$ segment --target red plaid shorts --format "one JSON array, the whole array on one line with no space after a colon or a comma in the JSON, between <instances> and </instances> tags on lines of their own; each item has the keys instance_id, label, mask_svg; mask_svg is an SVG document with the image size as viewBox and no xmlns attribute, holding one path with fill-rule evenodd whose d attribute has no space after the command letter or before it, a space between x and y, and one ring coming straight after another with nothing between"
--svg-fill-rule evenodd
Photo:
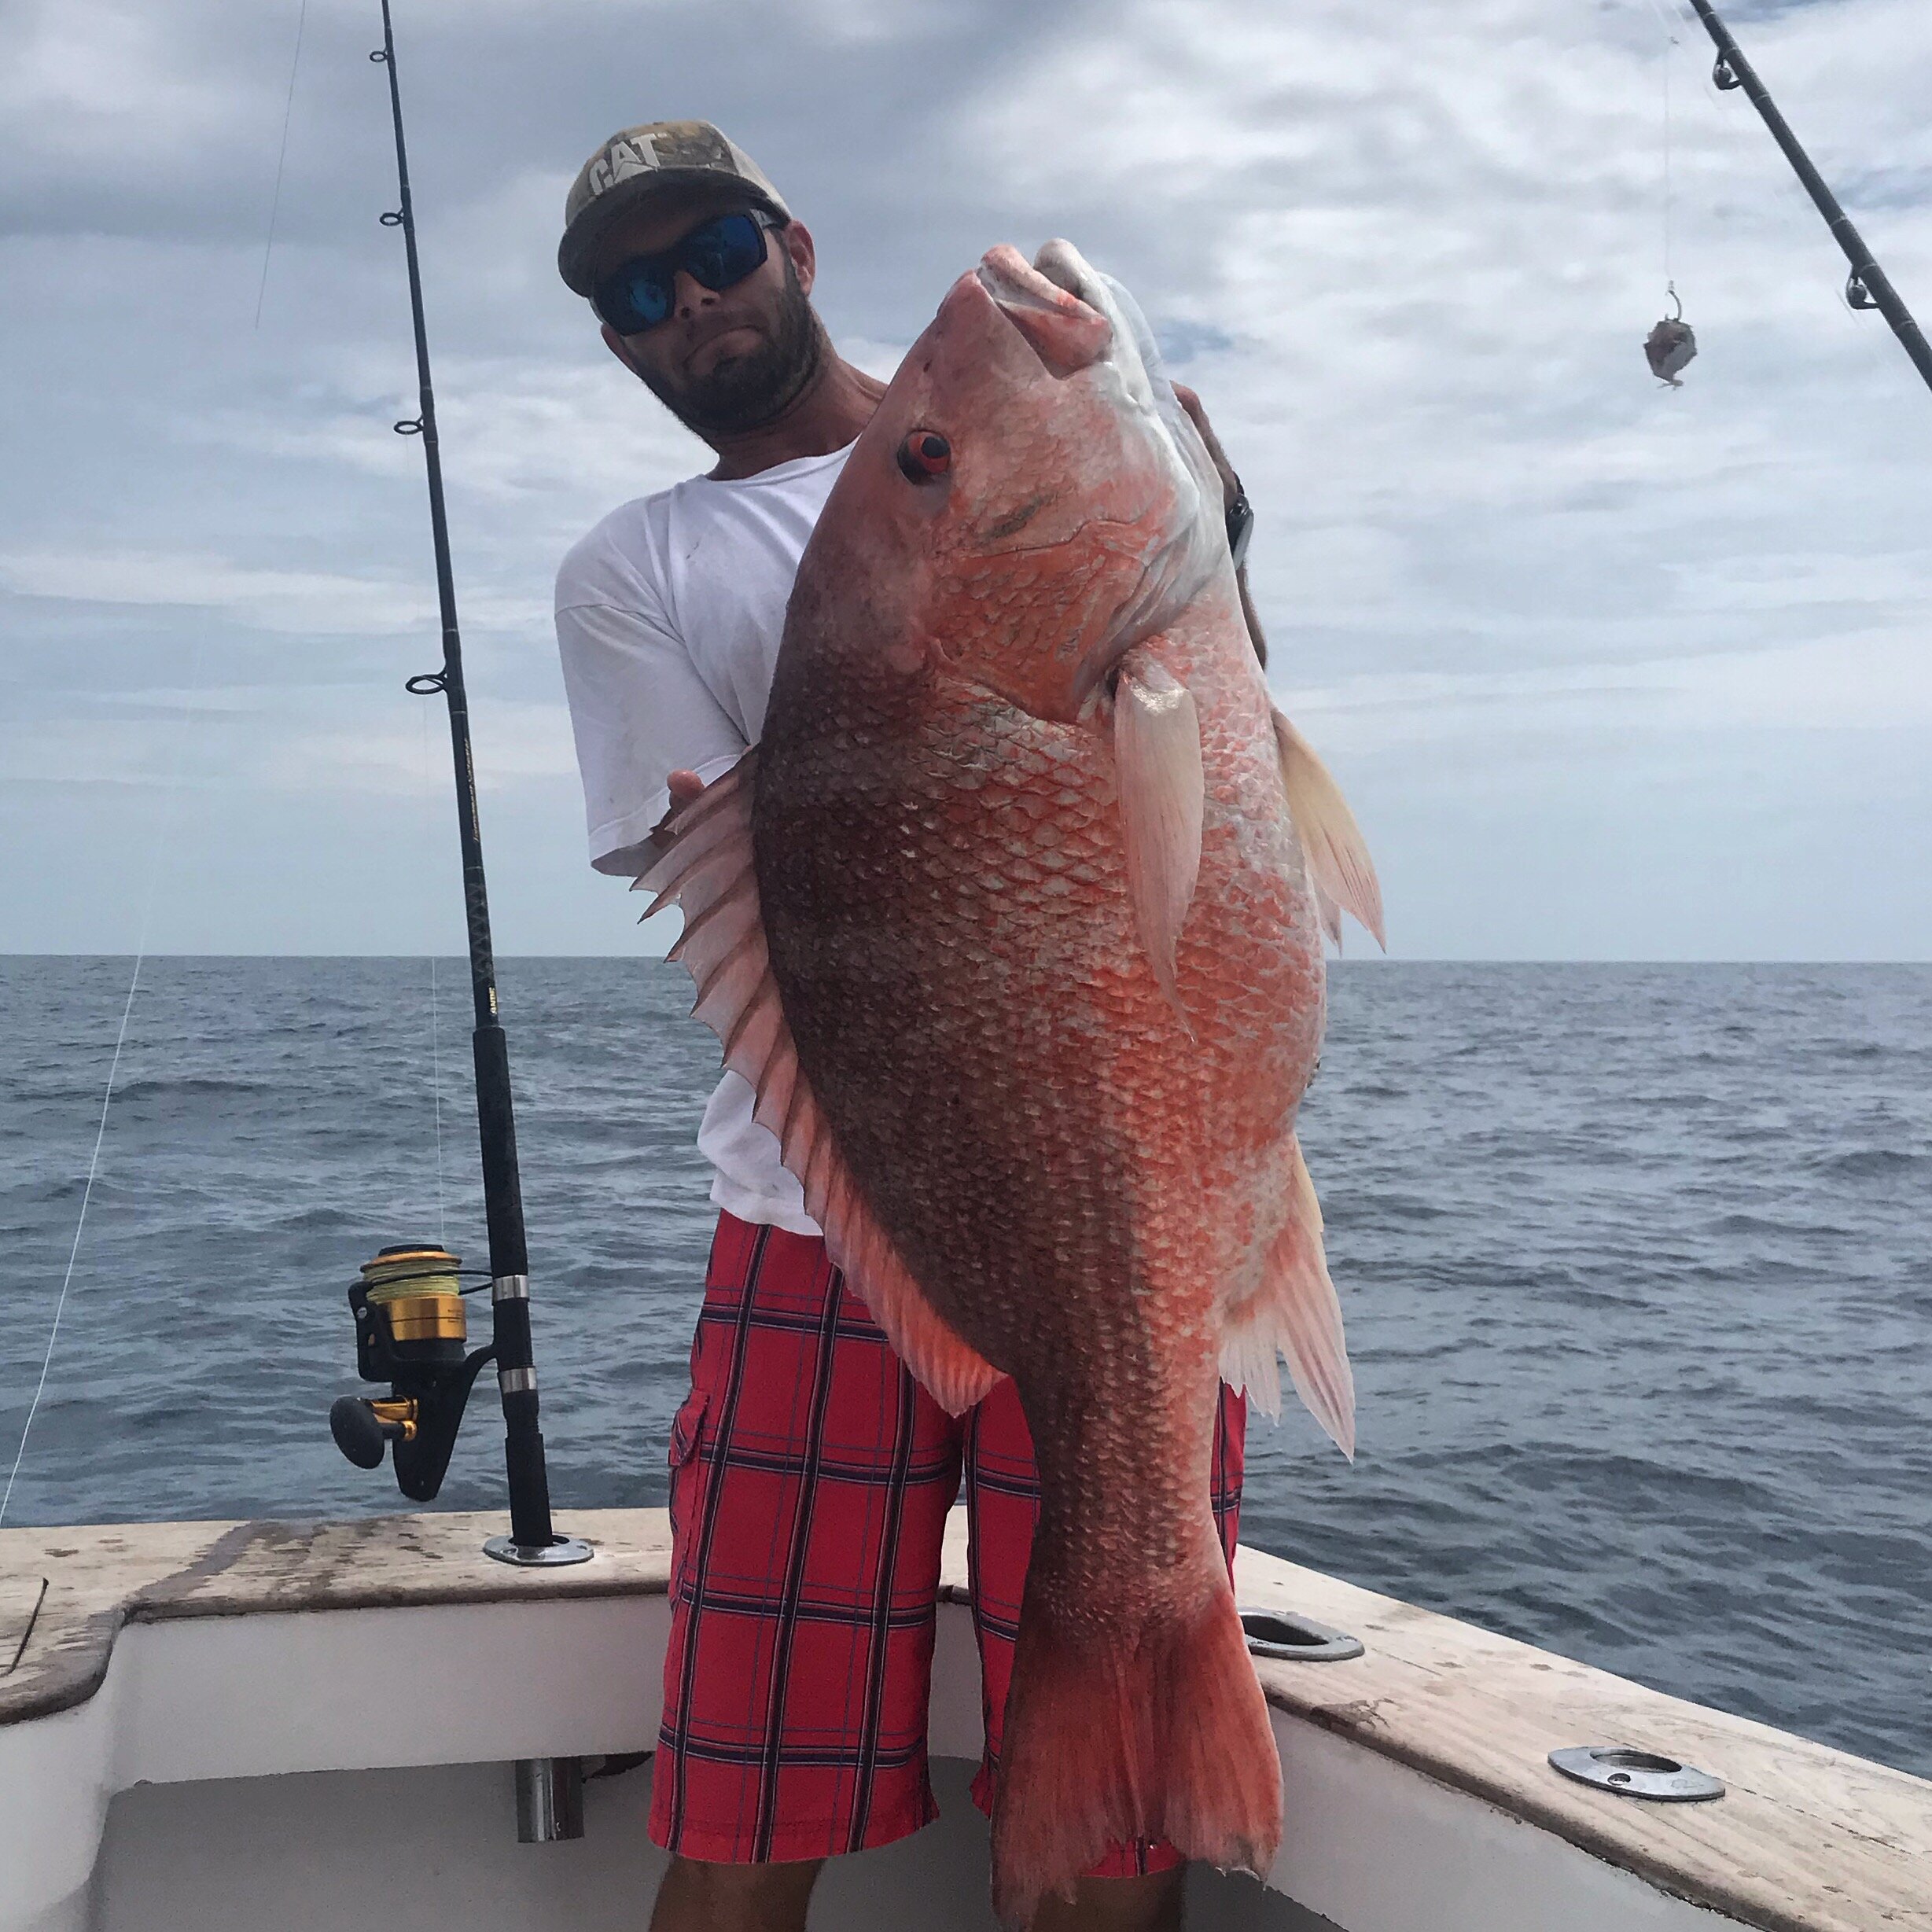
<instances>
[{"instance_id":1,"label":"red plaid shorts","mask_svg":"<svg viewBox=\"0 0 1932 1932\"><path fill-rule=\"evenodd\" d=\"M747 1223L720 1215L693 1354L691 1392L673 1424L672 1625L650 1830L657 1844L695 1859L735 1863L795 1860L861 1850L910 1834L938 1816L927 1776L926 1724L943 1531L963 1474L970 1525L970 1570L987 1742L973 1796L989 1809L1020 1603L1038 1507L1031 1440L1011 1383L1003 1383L966 1416L951 1418L918 1385L815 1238ZM1245 1403L1224 1386L1211 1498L1231 1564L1243 1466ZM1122 1876L1170 1868L1180 1860L1172 1846L1145 1841L1115 1846L1095 1873Z\"/></svg>"}]
</instances>

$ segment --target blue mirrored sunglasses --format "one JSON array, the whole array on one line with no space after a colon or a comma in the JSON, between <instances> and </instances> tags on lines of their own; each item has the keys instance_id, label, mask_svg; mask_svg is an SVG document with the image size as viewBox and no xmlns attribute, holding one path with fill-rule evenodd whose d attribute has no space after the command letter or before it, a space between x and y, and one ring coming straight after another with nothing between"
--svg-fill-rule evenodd
<instances>
[{"instance_id":1,"label":"blue mirrored sunglasses","mask_svg":"<svg viewBox=\"0 0 1932 1932\"><path fill-rule=\"evenodd\" d=\"M729 212L700 224L668 250L627 259L597 283L591 299L596 312L618 335L633 336L657 327L671 315L675 307L675 278L680 270L714 293L730 287L753 274L767 259L766 230L782 225L763 211Z\"/></svg>"}]
</instances>

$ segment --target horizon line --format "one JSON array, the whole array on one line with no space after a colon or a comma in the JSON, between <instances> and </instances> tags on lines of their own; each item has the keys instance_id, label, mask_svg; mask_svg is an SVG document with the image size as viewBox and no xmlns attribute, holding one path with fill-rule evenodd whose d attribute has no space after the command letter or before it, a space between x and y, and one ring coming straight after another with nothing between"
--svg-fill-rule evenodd
<instances>
[{"instance_id":1,"label":"horizon line","mask_svg":"<svg viewBox=\"0 0 1932 1932\"><path fill-rule=\"evenodd\" d=\"M1932 957L1851 958L1532 955L1382 955L1371 951L1327 956L1328 966L1932 966ZM189 951L150 950L140 956L149 961L173 959L198 961L282 960L300 961L447 961L468 966L468 955L463 951L360 952ZM655 964L670 963L661 952L507 952L499 950L493 955L499 962L613 960ZM0 948L0 960L133 961L134 951L46 951Z\"/></svg>"}]
</instances>

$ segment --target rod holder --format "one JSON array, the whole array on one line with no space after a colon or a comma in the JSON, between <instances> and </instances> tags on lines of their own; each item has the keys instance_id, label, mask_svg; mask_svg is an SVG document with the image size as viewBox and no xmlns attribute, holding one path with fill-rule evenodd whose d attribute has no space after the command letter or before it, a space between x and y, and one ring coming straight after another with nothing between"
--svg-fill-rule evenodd
<instances>
[{"instance_id":1,"label":"rod holder","mask_svg":"<svg viewBox=\"0 0 1932 1932\"><path fill-rule=\"evenodd\" d=\"M1297 1613L1281 1609L1244 1606L1238 1611L1249 1651L1255 1656L1271 1659L1320 1662L1349 1661L1364 1654L1364 1646L1359 1638Z\"/></svg>"},{"instance_id":2,"label":"rod holder","mask_svg":"<svg viewBox=\"0 0 1932 1932\"><path fill-rule=\"evenodd\" d=\"M1565 1776L1627 1798L1667 1802L1706 1801L1724 1797L1726 1787L1720 1778L1677 1760L1620 1744L1562 1748L1547 1754L1549 1765Z\"/></svg>"},{"instance_id":3,"label":"rod holder","mask_svg":"<svg viewBox=\"0 0 1932 1932\"><path fill-rule=\"evenodd\" d=\"M495 1561L516 1567L552 1567L572 1566L589 1561L594 1554L594 1546L583 1539L554 1533L546 1544L521 1544L508 1535L490 1537L484 1544L484 1555Z\"/></svg>"}]
</instances>

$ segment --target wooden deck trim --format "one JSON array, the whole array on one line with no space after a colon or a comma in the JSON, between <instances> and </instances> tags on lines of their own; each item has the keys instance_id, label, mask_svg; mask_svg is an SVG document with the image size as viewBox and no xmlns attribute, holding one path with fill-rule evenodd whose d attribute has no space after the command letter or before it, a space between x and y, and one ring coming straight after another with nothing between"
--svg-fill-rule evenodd
<instances>
[{"instance_id":1,"label":"wooden deck trim","mask_svg":"<svg viewBox=\"0 0 1932 1932\"><path fill-rule=\"evenodd\" d=\"M1362 1637L1367 1654L1342 1663L1262 1662L1260 1677L1273 1706L1639 1876L1650 1884L1767 1932L1932 1932L1932 1783L1765 1726L1670 1698L1610 1674L1246 1549L1237 1566L1242 1603L1290 1607ZM116 1636L124 1623L303 1611L650 1595L668 1588L671 1537L663 1511L573 1511L569 1526L598 1546L594 1560L576 1569L520 1572L488 1561L480 1545L501 1526L495 1515L444 1514L320 1523L185 1523L0 1531L0 1627L31 1590L38 1610L17 1669L0 1675L0 1725L28 1721L84 1702L104 1680ZM1648 1805L1567 1782L1547 1767L1547 1751L1566 1744L1624 1742L1693 1762L1724 1779L1728 1795L1714 1804ZM966 1581L962 1520L956 1514L942 1568L942 1599L963 1602Z\"/></svg>"},{"instance_id":2,"label":"wooden deck trim","mask_svg":"<svg viewBox=\"0 0 1932 1932\"><path fill-rule=\"evenodd\" d=\"M26 1647L37 1625L40 1610L49 1587L46 1577L28 1574L0 1578L0 1680L14 1673L24 1655Z\"/></svg>"},{"instance_id":3,"label":"wooden deck trim","mask_svg":"<svg viewBox=\"0 0 1932 1932\"><path fill-rule=\"evenodd\" d=\"M1258 1671L1271 1703L1632 1871L1656 1887L1772 1932L1932 1932L1932 1783L1755 1722L1671 1697L1577 1662L1245 1549L1236 1568L1243 1605L1289 1606L1362 1638L1363 1657L1334 1664L1258 1662ZM1547 1753L1568 1745L1622 1743L1695 1765L1724 1780L1726 1797L1709 1804L1648 1804L1574 1783L1548 1768Z\"/></svg>"},{"instance_id":4,"label":"wooden deck trim","mask_svg":"<svg viewBox=\"0 0 1932 1932\"><path fill-rule=\"evenodd\" d=\"M251 1614L662 1593L668 1587L671 1548L668 1514L660 1509L576 1512L571 1526L596 1543L598 1553L588 1564L554 1570L516 1570L484 1557L481 1544L504 1527L499 1515L454 1512L343 1521L134 1524L0 1531L0 1590L12 1579L46 1577L48 1585L31 1639L16 1670L0 1677L0 1726L47 1716L87 1701L104 1680L116 1636L125 1624Z\"/></svg>"}]
</instances>

